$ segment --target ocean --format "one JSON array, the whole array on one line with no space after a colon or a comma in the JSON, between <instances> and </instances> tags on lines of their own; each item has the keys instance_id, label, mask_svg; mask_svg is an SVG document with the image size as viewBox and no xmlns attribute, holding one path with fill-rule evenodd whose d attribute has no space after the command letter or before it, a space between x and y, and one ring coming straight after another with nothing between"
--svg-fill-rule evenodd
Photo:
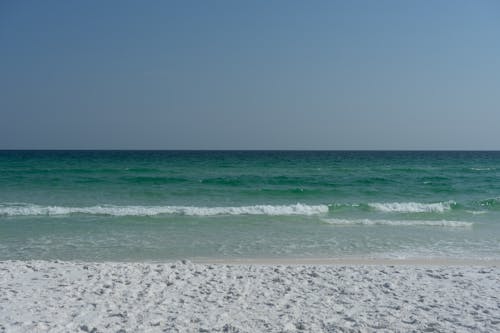
<instances>
[{"instance_id":1,"label":"ocean","mask_svg":"<svg viewBox=\"0 0 500 333\"><path fill-rule=\"evenodd\" d=\"M500 152L382 151L0 151L0 260L36 259L98 261L160 261L180 259L337 258L423 258L500 259Z\"/></svg>"}]
</instances>

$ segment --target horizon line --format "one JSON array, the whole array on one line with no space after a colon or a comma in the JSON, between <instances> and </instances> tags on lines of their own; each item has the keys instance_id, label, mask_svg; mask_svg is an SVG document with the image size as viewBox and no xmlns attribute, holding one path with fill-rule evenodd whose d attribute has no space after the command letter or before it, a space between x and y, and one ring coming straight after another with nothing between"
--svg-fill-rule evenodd
<instances>
[{"instance_id":1,"label":"horizon line","mask_svg":"<svg viewBox=\"0 0 500 333\"><path fill-rule=\"evenodd\" d=\"M0 152L17 151L37 151L44 152L53 151L70 152L68 151L96 152L100 151L104 152L133 151L140 152L138 151L175 152L500 152L500 149L148 149L140 148L142 149L112 148L78 148L74 149L68 148L20 148L22 149L14 148L0 148Z\"/></svg>"}]
</instances>

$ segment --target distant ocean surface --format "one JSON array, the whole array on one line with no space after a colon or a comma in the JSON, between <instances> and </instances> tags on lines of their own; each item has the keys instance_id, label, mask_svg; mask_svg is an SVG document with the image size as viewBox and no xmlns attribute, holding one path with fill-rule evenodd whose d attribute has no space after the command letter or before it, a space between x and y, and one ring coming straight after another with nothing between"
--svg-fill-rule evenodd
<instances>
[{"instance_id":1,"label":"distant ocean surface","mask_svg":"<svg viewBox=\"0 0 500 333\"><path fill-rule=\"evenodd\" d=\"M99 261L117 261L229 258L431 258L500 259L500 152L250 151L0 151L0 260L23 259L49 259Z\"/></svg>"}]
</instances>

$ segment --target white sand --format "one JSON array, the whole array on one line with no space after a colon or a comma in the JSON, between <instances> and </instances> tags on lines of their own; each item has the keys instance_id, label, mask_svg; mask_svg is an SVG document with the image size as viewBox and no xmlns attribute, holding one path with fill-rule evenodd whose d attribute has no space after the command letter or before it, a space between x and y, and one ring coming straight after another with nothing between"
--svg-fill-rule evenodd
<instances>
[{"instance_id":1,"label":"white sand","mask_svg":"<svg viewBox=\"0 0 500 333\"><path fill-rule=\"evenodd\" d=\"M32 261L0 262L0 332L198 332L370 332L374 331L481 332L500 332L500 268L496 266L392 265L313 265L197 264L182 262L160 264L148 263L84 263Z\"/></svg>"}]
</instances>

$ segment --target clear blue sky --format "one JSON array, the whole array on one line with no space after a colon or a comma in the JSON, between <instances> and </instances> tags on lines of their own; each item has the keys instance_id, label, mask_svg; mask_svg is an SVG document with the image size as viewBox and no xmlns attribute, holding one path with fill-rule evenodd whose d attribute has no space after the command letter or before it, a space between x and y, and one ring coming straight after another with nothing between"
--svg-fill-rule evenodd
<instances>
[{"instance_id":1,"label":"clear blue sky","mask_svg":"<svg viewBox=\"0 0 500 333\"><path fill-rule=\"evenodd\" d=\"M39 148L58 149L500 149L500 1L494 1L187 1L3 1L0 6L0 149Z\"/></svg>"}]
</instances>

